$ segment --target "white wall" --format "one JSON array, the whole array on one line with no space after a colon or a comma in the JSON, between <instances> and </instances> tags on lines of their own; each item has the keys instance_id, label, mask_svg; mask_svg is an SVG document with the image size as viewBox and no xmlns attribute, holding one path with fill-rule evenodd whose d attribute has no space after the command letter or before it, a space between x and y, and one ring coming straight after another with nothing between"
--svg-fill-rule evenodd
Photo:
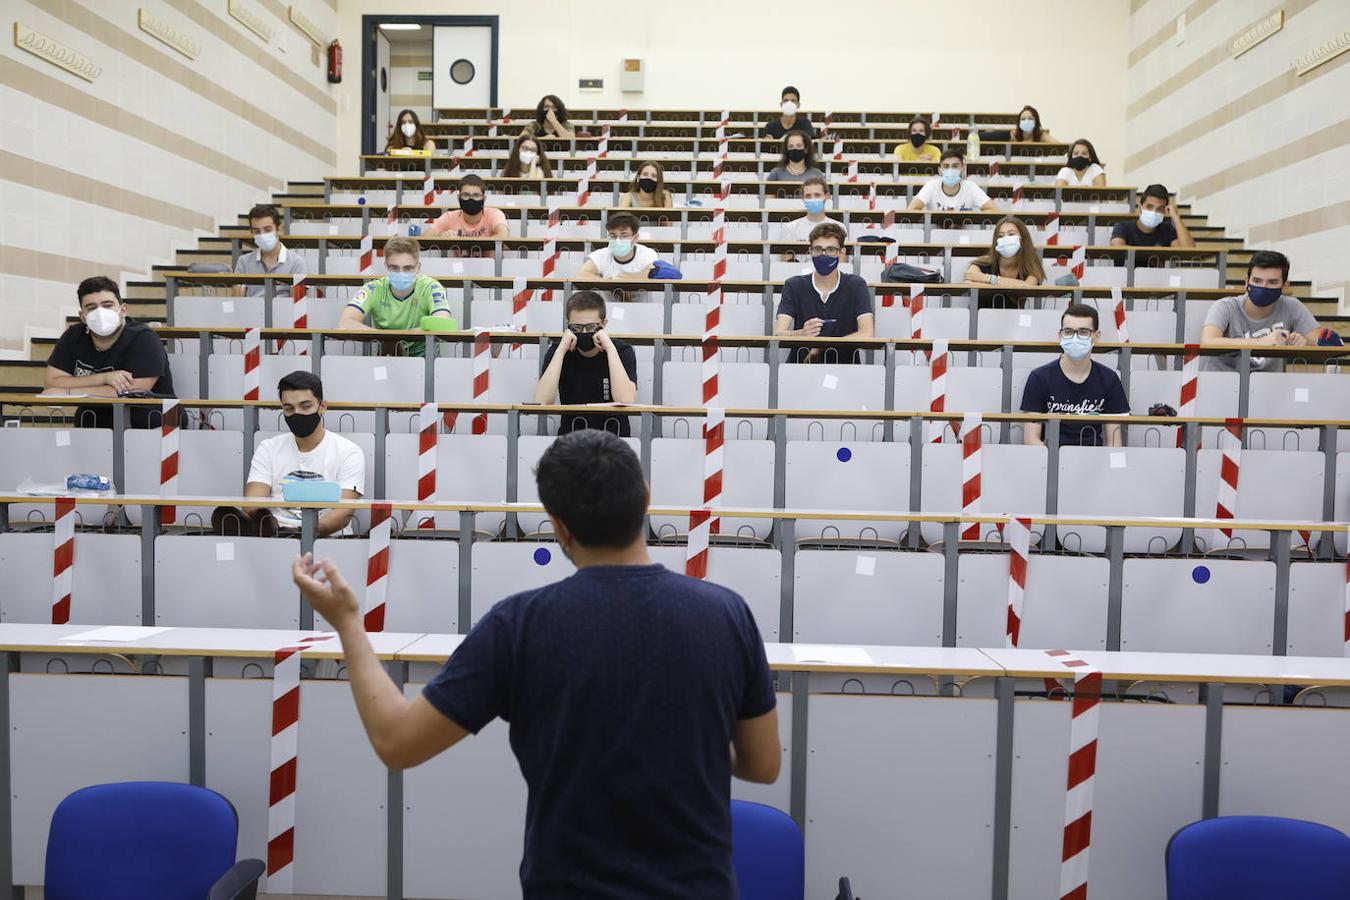
<instances>
[{"instance_id":1,"label":"white wall","mask_svg":"<svg viewBox=\"0 0 1350 900\"><path fill-rule=\"evenodd\" d=\"M152 264L171 261L173 248L195 245L195 234L212 231L294 179L311 179L347 167L333 151L337 104L327 85L322 56L311 56L311 43L287 21L287 6L273 0L246 0L245 4L275 33L270 46L227 15L227 3L192 0L5 0L0 24L5 36L0 52L0 311L0 348L17 349L27 334L54 332L75 308L75 283L92 274L106 274L119 280L147 273ZM94 61L103 71L92 84L14 46L11 34L16 20ZM201 46L193 61L137 28L137 10L142 7ZM329 0L297 0L293 5L328 33L335 28L336 13Z\"/></svg>"},{"instance_id":2,"label":"white wall","mask_svg":"<svg viewBox=\"0 0 1350 900\"><path fill-rule=\"evenodd\" d=\"M1291 67L1295 59L1350 27L1350 4L1343 0L1297 0L1273 5L1267 0L1221 0L1187 16L1184 44L1176 43L1176 16L1183 7L1169 0L1146 0L1131 15L1126 177L1134 183L1162 182L1252 247L1278 249L1290 256L1295 277L1311 279L1318 293L1343 296L1350 270L1350 54L1345 54L1300 78ZM1285 11L1284 29L1235 59L1229 50L1233 39L1276 9Z\"/></svg>"},{"instance_id":3,"label":"white wall","mask_svg":"<svg viewBox=\"0 0 1350 900\"><path fill-rule=\"evenodd\" d=\"M1026 102L1038 107L1048 128L1059 138L1091 137L1111 172L1120 173L1124 145L1125 66L1128 0L962 0L958 4L877 0L834 5L798 0L730 3L723 0L690 0L677 4L607 0L504 0L448 6L439 0L342 0L339 12L340 38L351 53L360 54L362 14L494 14L500 16L499 105L533 105L543 93L557 93L570 105L687 108L745 107L774 108L784 84L799 86L806 109L1016 110ZM359 151L360 83L351 77L343 85L337 148L344 171L354 172ZM646 91L623 95L618 88L620 60L631 56L646 60ZM602 92L577 92L577 79L592 76L606 79Z\"/></svg>"}]
</instances>

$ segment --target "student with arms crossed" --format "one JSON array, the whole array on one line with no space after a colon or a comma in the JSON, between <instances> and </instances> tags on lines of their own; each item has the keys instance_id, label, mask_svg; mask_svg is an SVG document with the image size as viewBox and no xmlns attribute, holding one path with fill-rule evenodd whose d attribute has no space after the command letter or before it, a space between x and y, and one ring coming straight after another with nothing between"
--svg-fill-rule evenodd
<instances>
[{"instance_id":1,"label":"student with arms crossed","mask_svg":"<svg viewBox=\"0 0 1350 900\"><path fill-rule=\"evenodd\" d=\"M149 391L161 397L174 397L174 389L166 352L160 339L149 327L130 318L116 282L104 276L93 276L82 281L77 288L80 322L67 328L51 351L44 374L44 393L113 397L141 391ZM93 407L77 407L76 424L83 427L113 428L113 412L110 404ZM159 408L134 405L129 409L128 424L133 428L161 427Z\"/></svg>"},{"instance_id":2,"label":"student with arms crossed","mask_svg":"<svg viewBox=\"0 0 1350 900\"><path fill-rule=\"evenodd\" d=\"M873 297L865 281L859 276L841 271L841 265L846 259L844 228L832 222L826 222L812 229L809 249L813 270L809 275L792 276L785 282L776 315L774 330L775 336L834 337L872 337L874 333ZM788 362L825 363L853 363L857 361L855 349L848 345L822 347L796 347L789 351Z\"/></svg>"},{"instance_id":3,"label":"student with arms crossed","mask_svg":"<svg viewBox=\"0 0 1350 900\"><path fill-rule=\"evenodd\" d=\"M1269 346L1305 346L1317 343L1321 329L1316 320L1298 299L1284 293L1287 286L1290 263L1284 254L1272 251L1256 251L1249 261L1246 290L1243 295L1218 300L1210 308L1201 332L1200 343L1205 346L1226 346L1257 349ZM1208 369L1236 371L1239 353L1232 353L1206 357ZM1283 371L1284 359L1252 355L1250 362L1251 371Z\"/></svg>"},{"instance_id":4,"label":"student with arms crossed","mask_svg":"<svg viewBox=\"0 0 1350 900\"><path fill-rule=\"evenodd\" d=\"M1063 352L1059 359L1033 370L1027 380L1020 409L1025 412L1068 415L1128 414L1129 404L1119 377L1112 369L1091 360L1092 347L1100 336L1097 309L1083 304L1074 304L1062 314L1059 340ZM1060 424L1060 446L1123 446L1123 432L1120 422L1109 422L1102 426L1065 421ZM1024 444L1044 445L1042 422L1024 422Z\"/></svg>"},{"instance_id":5,"label":"student with arms crossed","mask_svg":"<svg viewBox=\"0 0 1350 900\"><path fill-rule=\"evenodd\" d=\"M562 404L617 403L635 403L637 396L636 384L637 370L635 353L631 345L608 336L605 301L598 292L581 290L570 297L566 305L566 325L560 340L552 344L546 352L541 376L534 392L533 402L552 405L560 396ZM628 416L598 413L585 415L564 415L560 425L559 435L585 428L609 430L623 437L632 435Z\"/></svg>"},{"instance_id":6,"label":"student with arms crossed","mask_svg":"<svg viewBox=\"0 0 1350 900\"><path fill-rule=\"evenodd\" d=\"M568 579L500 601L482 618L420 695L410 700L388 675L365 634L359 598L331 561L297 557L292 575L305 597L338 633L362 724L380 761L392 769L407 769L431 759L500 717L510 725L510 742L528 789L520 879L526 900L554 898L731 900L737 896L729 805L731 777L772 784L782 766L775 696L763 644L749 608L737 593L669 571L648 557L645 517L650 497L638 457L621 438L589 428L559 438L543 454L536 469L538 493L563 552L579 570Z\"/></svg>"}]
</instances>

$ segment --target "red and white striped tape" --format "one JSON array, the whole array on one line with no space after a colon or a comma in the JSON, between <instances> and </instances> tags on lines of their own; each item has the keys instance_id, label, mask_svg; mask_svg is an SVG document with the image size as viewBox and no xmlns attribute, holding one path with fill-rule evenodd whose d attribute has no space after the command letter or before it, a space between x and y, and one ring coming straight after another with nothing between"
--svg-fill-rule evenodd
<instances>
[{"instance_id":1,"label":"red and white striped tape","mask_svg":"<svg viewBox=\"0 0 1350 900\"><path fill-rule=\"evenodd\" d=\"M417 485L419 502L434 502L436 491L437 474L438 418L438 408L436 403L423 403L419 410L418 417L418 427L419 441L418 446ZM416 528L430 529L435 527L434 516L419 510Z\"/></svg>"},{"instance_id":2,"label":"red and white striped tape","mask_svg":"<svg viewBox=\"0 0 1350 900\"><path fill-rule=\"evenodd\" d=\"M988 173L990 178L996 177L1000 174L1001 168L1001 160L998 158L994 158L989 163Z\"/></svg>"},{"instance_id":3,"label":"red and white striped tape","mask_svg":"<svg viewBox=\"0 0 1350 900\"><path fill-rule=\"evenodd\" d=\"M527 280L525 276L516 276L513 280L512 307L512 329L517 332L523 334L527 332L527 317L528 305L533 295L533 289L527 288ZM512 350L520 350L523 345L519 342L512 344Z\"/></svg>"},{"instance_id":4,"label":"red and white striped tape","mask_svg":"<svg viewBox=\"0 0 1350 900\"><path fill-rule=\"evenodd\" d=\"M726 164L729 156L728 149L729 145L727 133L730 117L730 111L723 111L716 127L715 134L718 145L717 155L714 164L713 179L720 182L724 176Z\"/></svg>"},{"instance_id":5,"label":"red and white striped tape","mask_svg":"<svg viewBox=\"0 0 1350 900\"><path fill-rule=\"evenodd\" d=\"M911 340L924 340L923 332L925 297L924 288L921 283L914 283L909 286L907 305L910 311L910 334ZM917 365L920 351L915 351L913 360ZM922 351L925 361L931 356L927 351Z\"/></svg>"},{"instance_id":6,"label":"red and white striped tape","mask_svg":"<svg viewBox=\"0 0 1350 900\"><path fill-rule=\"evenodd\" d=\"M621 123L627 123L629 116L628 110L624 109L620 111L618 122Z\"/></svg>"},{"instance_id":7,"label":"red and white striped tape","mask_svg":"<svg viewBox=\"0 0 1350 900\"><path fill-rule=\"evenodd\" d=\"M365 602L364 625L366 632L383 632L385 627L386 609L392 523L392 504L385 502L370 503L370 525L368 536L367 580Z\"/></svg>"},{"instance_id":8,"label":"red and white striped tape","mask_svg":"<svg viewBox=\"0 0 1350 900\"><path fill-rule=\"evenodd\" d=\"M243 400L256 401L260 399L260 370L261 348L260 328L246 328L243 337Z\"/></svg>"},{"instance_id":9,"label":"red and white striped tape","mask_svg":"<svg viewBox=\"0 0 1350 900\"><path fill-rule=\"evenodd\" d=\"M557 247L561 224L561 204L554 198L549 203L549 210L545 238L542 250L541 278L552 278L561 254ZM541 300L550 303L553 299L553 289L544 289Z\"/></svg>"},{"instance_id":10,"label":"red and white striped tape","mask_svg":"<svg viewBox=\"0 0 1350 900\"><path fill-rule=\"evenodd\" d=\"M832 160L842 162L844 158L844 142L842 136L836 136L833 146Z\"/></svg>"},{"instance_id":11,"label":"red and white striped tape","mask_svg":"<svg viewBox=\"0 0 1350 900\"><path fill-rule=\"evenodd\" d=\"M474 156L474 139L471 134L465 137L461 155L466 158Z\"/></svg>"},{"instance_id":12,"label":"red and white striped tape","mask_svg":"<svg viewBox=\"0 0 1350 900\"><path fill-rule=\"evenodd\" d=\"M1129 343L1130 339L1127 321L1127 312L1122 290L1119 286L1111 286L1111 293L1113 304L1113 311L1119 343Z\"/></svg>"},{"instance_id":13,"label":"red and white striped tape","mask_svg":"<svg viewBox=\"0 0 1350 900\"><path fill-rule=\"evenodd\" d=\"M877 181L874 179L869 182L868 207L869 211L875 211L877 204Z\"/></svg>"},{"instance_id":14,"label":"red and white striped tape","mask_svg":"<svg viewBox=\"0 0 1350 900\"><path fill-rule=\"evenodd\" d=\"M1005 641L1008 648L1017 648L1019 644L1029 560L1031 519L1027 517L1009 517L1004 526L1004 535L1009 545L1009 578L1007 615Z\"/></svg>"},{"instance_id":15,"label":"red and white striped tape","mask_svg":"<svg viewBox=\"0 0 1350 900\"><path fill-rule=\"evenodd\" d=\"M720 351L718 339L720 331L721 290L719 285L715 291L710 291L709 301L705 310L705 325L702 346L702 397L704 406L717 406L720 393L719 375L720 371Z\"/></svg>"},{"instance_id":16,"label":"red and white striped tape","mask_svg":"<svg viewBox=\"0 0 1350 900\"><path fill-rule=\"evenodd\" d=\"M1102 686L1102 673L1066 650L1047 650L1047 654L1074 672L1074 696L1071 714L1061 866L1060 900L1087 900L1089 881L1089 858L1099 722L1099 708Z\"/></svg>"},{"instance_id":17,"label":"red and white striped tape","mask_svg":"<svg viewBox=\"0 0 1350 900\"><path fill-rule=\"evenodd\" d=\"M487 137L492 138L497 137L499 132L499 125L495 122L491 122L488 128Z\"/></svg>"},{"instance_id":18,"label":"red and white striped tape","mask_svg":"<svg viewBox=\"0 0 1350 900\"><path fill-rule=\"evenodd\" d=\"M831 129L832 121L832 111L827 111L824 115L822 133L821 138L827 137Z\"/></svg>"},{"instance_id":19,"label":"red and white striped tape","mask_svg":"<svg viewBox=\"0 0 1350 900\"><path fill-rule=\"evenodd\" d=\"M362 275L369 275L373 269L373 238L367 229L362 235L360 243L359 256L359 273Z\"/></svg>"},{"instance_id":20,"label":"red and white striped tape","mask_svg":"<svg viewBox=\"0 0 1350 900\"><path fill-rule=\"evenodd\" d=\"M274 894L292 894L294 871L295 829L295 800L298 766L298 732L300 717L300 652L315 644L330 639L331 635L320 635L301 639L275 651L274 660L270 761L267 861L267 891Z\"/></svg>"},{"instance_id":21,"label":"red and white striped tape","mask_svg":"<svg viewBox=\"0 0 1350 900\"><path fill-rule=\"evenodd\" d=\"M884 231L889 231L895 225L896 217L896 210L892 208L884 211L881 226Z\"/></svg>"},{"instance_id":22,"label":"red and white striped tape","mask_svg":"<svg viewBox=\"0 0 1350 900\"><path fill-rule=\"evenodd\" d=\"M721 207L717 207L714 211L712 222L712 238L714 245L714 255L712 275L712 280L717 283L718 302L720 305L721 282L726 279L727 271L727 242L725 220L725 210Z\"/></svg>"},{"instance_id":23,"label":"red and white striped tape","mask_svg":"<svg viewBox=\"0 0 1350 900\"><path fill-rule=\"evenodd\" d=\"M1070 259L1070 271L1081 284L1085 274L1086 260L1086 246L1078 245L1072 248Z\"/></svg>"},{"instance_id":24,"label":"red and white striped tape","mask_svg":"<svg viewBox=\"0 0 1350 900\"><path fill-rule=\"evenodd\" d=\"M1059 213L1055 212L1047 213L1045 224L1043 225L1044 242L1046 246L1058 246L1059 242Z\"/></svg>"},{"instance_id":25,"label":"red and white striped tape","mask_svg":"<svg viewBox=\"0 0 1350 900\"><path fill-rule=\"evenodd\" d=\"M945 412L945 389L948 364L948 341L944 339L935 339L932 343L932 354L930 364L930 412ZM941 421L928 422L930 438L929 442L938 443L942 441L946 423Z\"/></svg>"},{"instance_id":26,"label":"red and white striped tape","mask_svg":"<svg viewBox=\"0 0 1350 900\"><path fill-rule=\"evenodd\" d=\"M883 266L888 267L895 264L899 261L899 249L898 242L893 241L889 241L883 244Z\"/></svg>"},{"instance_id":27,"label":"red and white striped tape","mask_svg":"<svg viewBox=\"0 0 1350 900\"><path fill-rule=\"evenodd\" d=\"M490 368L490 333L486 330L479 330L475 333L473 347L473 400L479 403L489 390ZM486 433L488 416L485 411L474 416L472 423L472 433L478 435Z\"/></svg>"},{"instance_id":28,"label":"red and white striped tape","mask_svg":"<svg viewBox=\"0 0 1350 900\"><path fill-rule=\"evenodd\" d=\"M1234 519L1236 511L1242 449L1243 418L1228 418L1218 436L1222 459L1215 514L1215 519ZM1230 540L1233 536L1231 528L1220 528L1221 533Z\"/></svg>"},{"instance_id":29,"label":"red and white striped tape","mask_svg":"<svg viewBox=\"0 0 1350 900\"><path fill-rule=\"evenodd\" d=\"M69 623L72 603L73 568L75 555L75 501L73 497L57 497L54 501L53 586L51 624L56 625Z\"/></svg>"},{"instance_id":30,"label":"red and white striped tape","mask_svg":"<svg viewBox=\"0 0 1350 900\"><path fill-rule=\"evenodd\" d=\"M1350 658L1350 555L1348 555L1346 564L1345 575L1344 608L1343 632L1344 646L1344 655ZM1350 527L1347 527L1347 535L1350 536Z\"/></svg>"},{"instance_id":31,"label":"red and white striped tape","mask_svg":"<svg viewBox=\"0 0 1350 900\"><path fill-rule=\"evenodd\" d=\"M595 157L590 157L587 161L587 165L583 175L577 182L577 205L581 207L587 206L591 195L590 182L596 177L598 169Z\"/></svg>"},{"instance_id":32,"label":"red and white striped tape","mask_svg":"<svg viewBox=\"0 0 1350 900\"><path fill-rule=\"evenodd\" d=\"M387 237L400 235L400 207L397 205L390 205L387 210L385 229Z\"/></svg>"},{"instance_id":33,"label":"red and white striped tape","mask_svg":"<svg viewBox=\"0 0 1350 900\"><path fill-rule=\"evenodd\" d=\"M1180 391L1179 416L1184 417L1192 417L1196 415L1199 367L1199 344L1184 344L1182 379ZM1184 447L1185 428L1178 426L1176 434L1176 446L1180 448Z\"/></svg>"},{"instance_id":34,"label":"red and white striped tape","mask_svg":"<svg viewBox=\"0 0 1350 900\"><path fill-rule=\"evenodd\" d=\"M720 505L723 481L723 446L725 421L723 408L714 404L707 407L704 428L705 456L703 507L690 511L689 533L687 545L686 576L702 579L707 577L708 559L711 535L719 533L720 520L714 509Z\"/></svg>"},{"instance_id":35,"label":"red and white striped tape","mask_svg":"<svg viewBox=\"0 0 1350 900\"><path fill-rule=\"evenodd\" d=\"M423 202L425 207L432 207L435 202L435 196L437 192L435 184L435 179L433 175L429 173L424 177L423 184Z\"/></svg>"},{"instance_id":36,"label":"red and white striped tape","mask_svg":"<svg viewBox=\"0 0 1350 900\"><path fill-rule=\"evenodd\" d=\"M940 113L934 112L931 117L931 128L936 129L940 124Z\"/></svg>"},{"instance_id":37,"label":"red and white striped tape","mask_svg":"<svg viewBox=\"0 0 1350 900\"><path fill-rule=\"evenodd\" d=\"M292 278L291 294L292 306L292 328L303 329L309 328L306 277L306 273L293 273ZM298 355L308 355L308 350L305 342L298 342Z\"/></svg>"},{"instance_id":38,"label":"red and white striped tape","mask_svg":"<svg viewBox=\"0 0 1350 900\"><path fill-rule=\"evenodd\" d=\"M982 415L976 412L966 412L963 417L960 436L962 444L962 513L967 516L978 515L981 510L982 488ZM980 539L980 523L968 523L959 535L961 540L975 541Z\"/></svg>"},{"instance_id":39,"label":"red and white striped tape","mask_svg":"<svg viewBox=\"0 0 1350 900\"><path fill-rule=\"evenodd\" d=\"M597 152L597 158L603 159L607 157L609 150L609 145L610 125L603 125L601 137L598 143Z\"/></svg>"},{"instance_id":40,"label":"red and white striped tape","mask_svg":"<svg viewBox=\"0 0 1350 900\"><path fill-rule=\"evenodd\" d=\"M859 176L859 163L856 159L849 161L847 169L847 183L857 183Z\"/></svg>"},{"instance_id":41,"label":"red and white striped tape","mask_svg":"<svg viewBox=\"0 0 1350 900\"><path fill-rule=\"evenodd\" d=\"M1024 192L1025 182L1019 182L1013 185L1011 197L1012 203L1014 209L1019 209L1024 198Z\"/></svg>"},{"instance_id":42,"label":"red and white striped tape","mask_svg":"<svg viewBox=\"0 0 1350 900\"><path fill-rule=\"evenodd\" d=\"M160 497L177 497L180 453L180 407L177 399L163 399L161 403L161 438ZM176 518L176 506L161 506L160 511L162 525L174 524Z\"/></svg>"}]
</instances>

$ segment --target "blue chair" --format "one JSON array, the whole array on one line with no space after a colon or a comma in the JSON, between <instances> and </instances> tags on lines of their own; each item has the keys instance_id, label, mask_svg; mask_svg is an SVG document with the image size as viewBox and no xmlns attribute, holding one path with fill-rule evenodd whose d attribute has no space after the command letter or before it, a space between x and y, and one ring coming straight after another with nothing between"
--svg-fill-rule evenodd
<instances>
[{"instance_id":1,"label":"blue chair","mask_svg":"<svg viewBox=\"0 0 1350 900\"><path fill-rule=\"evenodd\" d=\"M788 815L773 807L753 802L731 800L733 836L733 864L739 886L740 900L796 900L804 897L805 891L803 836L795 821ZM841 878L837 900L854 900L848 879Z\"/></svg>"},{"instance_id":2,"label":"blue chair","mask_svg":"<svg viewBox=\"0 0 1350 900\"><path fill-rule=\"evenodd\" d=\"M1165 855L1168 900L1265 900L1269 898L1341 898L1350 896L1350 837L1332 827L1300 820L1261 816L1229 816L1200 821L1181 828L1168 842Z\"/></svg>"},{"instance_id":3,"label":"blue chair","mask_svg":"<svg viewBox=\"0 0 1350 900\"><path fill-rule=\"evenodd\" d=\"M230 801L212 790L185 784L162 782L127 782L86 787L69 795L57 806L50 825L46 858L44 896L49 900L177 900L190 897L211 900L253 900L265 866L259 859L235 860L239 816Z\"/></svg>"}]
</instances>

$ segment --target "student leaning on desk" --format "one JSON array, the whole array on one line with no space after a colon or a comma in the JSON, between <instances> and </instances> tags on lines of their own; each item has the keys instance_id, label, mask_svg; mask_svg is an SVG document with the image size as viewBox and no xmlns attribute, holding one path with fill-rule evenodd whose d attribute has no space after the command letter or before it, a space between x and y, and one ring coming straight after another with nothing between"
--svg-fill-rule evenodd
<instances>
[{"instance_id":1,"label":"student leaning on desk","mask_svg":"<svg viewBox=\"0 0 1350 900\"><path fill-rule=\"evenodd\" d=\"M761 637L745 600L725 588L671 572L648 557L645 519L650 496L637 455L619 436L588 428L559 438L543 453L536 470L538 491L562 550L578 567L571 578L500 601L482 618L420 695L409 701L378 660L365 633L359 599L332 561L297 556L293 568L294 582L340 637L356 705L371 743L382 762L395 770L420 765L501 717L510 725L510 744L528 788L521 880L525 897L619 897L732 898L738 893L731 860L730 777L765 783L776 781L781 763L775 695Z\"/></svg>"}]
</instances>

